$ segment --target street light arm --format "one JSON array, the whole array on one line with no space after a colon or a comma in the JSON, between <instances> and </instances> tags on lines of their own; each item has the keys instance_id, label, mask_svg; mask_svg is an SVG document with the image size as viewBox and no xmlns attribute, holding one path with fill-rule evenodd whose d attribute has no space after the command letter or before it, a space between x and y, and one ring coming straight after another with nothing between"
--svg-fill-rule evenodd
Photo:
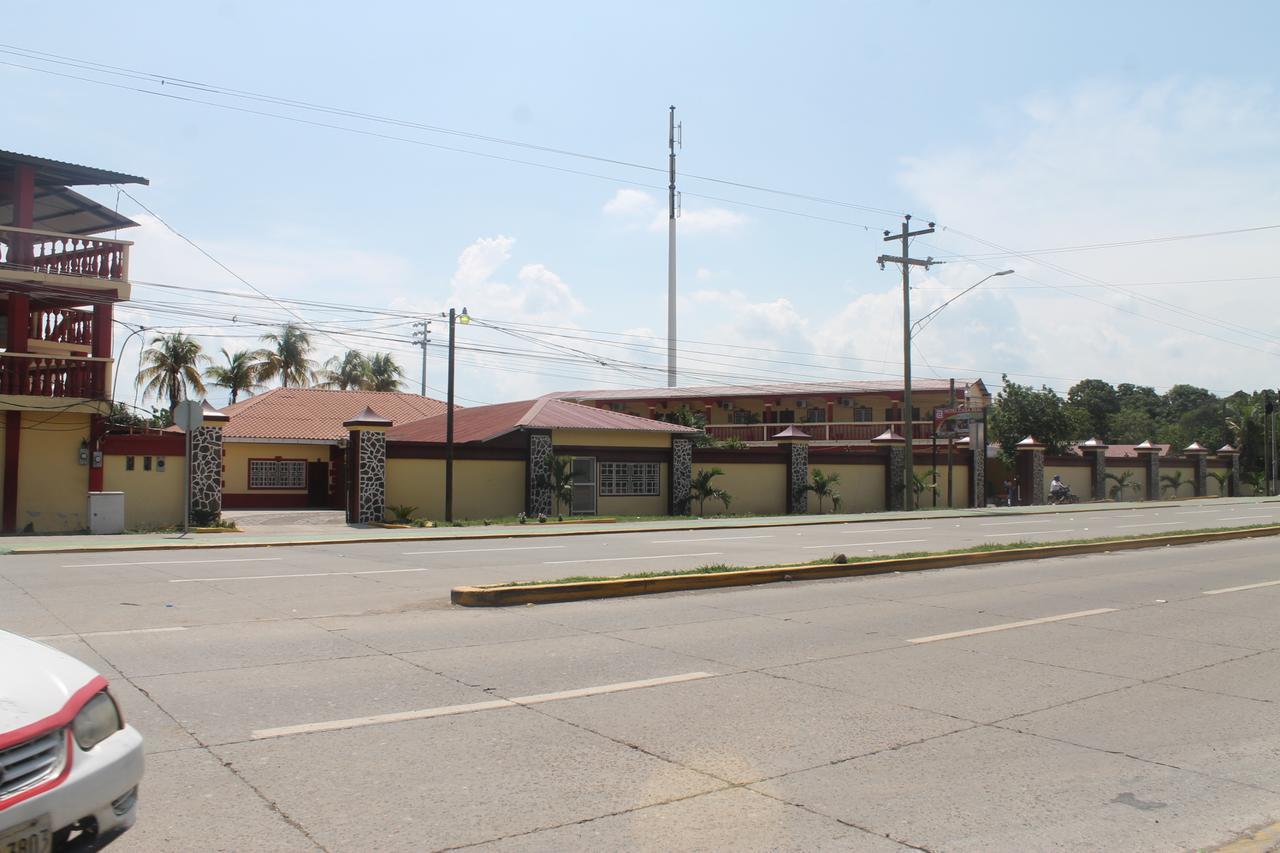
<instances>
[{"instance_id":1,"label":"street light arm","mask_svg":"<svg viewBox=\"0 0 1280 853\"><path fill-rule=\"evenodd\" d=\"M944 309L954 302L978 287L991 278L1012 274L1015 270L1003 270L991 274L965 289L922 317L913 324L911 337L913 338Z\"/></svg>"}]
</instances>

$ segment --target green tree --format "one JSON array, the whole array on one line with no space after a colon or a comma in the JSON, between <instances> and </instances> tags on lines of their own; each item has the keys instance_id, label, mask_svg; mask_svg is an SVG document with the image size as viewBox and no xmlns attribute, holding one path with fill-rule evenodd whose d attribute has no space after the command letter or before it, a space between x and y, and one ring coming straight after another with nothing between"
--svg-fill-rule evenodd
<instances>
[{"instance_id":1,"label":"green tree","mask_svg":"<svg viewBox=\"0 0 1280 853\"><path fill-rule=\"evenodd\" d=\"M1230 476L1229 472L1208 471L1208 476L1214 480L1218 487L1218 495L1221 496L1225 495L1227 490L1227 484L1230 480Z\"/></svg>"},{"instance_id":2,"label":"green tree","mask_svg":"<svg viewBox=\"0 0 1280 853\"><path fill-rule=\"evenodd\" d=\"M258 379L258 370L263 358L262 353L241 350L231 355L224 347L221 352L227 363L225 366L217 365L208 367L204 372L214 386L228 389L231 404L236 403L240 392L249 392L261 385Z\"/></svg>"},{"instance_id":3,"label":"green tree","mask_svg":"<svg viewBox=\"0 0 1280 853\"><path fill-rule=\"evenodd\" d=\"M1092 437L1108 440L1108 432L1111 418L1120 411L1120 399L1115 387L1105 381L1096 379L1085 379L1072 386L1067 393L1067 401L1070 406L1083 413L1085 420L1085 431Z\"/></svg>"},{"instance_id":4,"label":"green tree","mask_svg":"<svg viewBox=\"0 0 1280 853\"><path fill-rule=\"evenodd\" d=\"M552 494L557 515L561 515L561 505L572 505L573 481L572 458L567 456L557 456L549 451L546 458L547 462L547 471L539 476L539 487L549 489Z\"/></svg>"},{"instance_id":5,"label":"green tree","mask_svg":"<svg viewBox=\"0 0 1280 853\"><path fill-rule=\"evenodd\" d=\"M1135 481L1134 474L1130 471L1125 471L1119 474L1109 472L1105 474L1105 478L1116 484L1109 491L1109 497L1113 500L1122 500L1126 491L1131 489L1135 492L1135 496L1139 493L1141 485Z\"/></svg>"},{"instance_id":6,"label":"green tree","mask_svg":"<svg viewBox=\"0 0 1280 853\"><path fill-rule=\"evenodd\" d=\"M1171 491L1173 497L1177 498L1180 488L1184 485L1190 485L1194 487L1194 483L1190 479L1185 479L1182 471L1175 471L1170 474L1161 475L1160 479L1163 487Z\"/></svg>"},{"instance_id":7,"label":"green tree","mask_svg":"<svg viewBox=\"0 0 1280 853\"><path fill-rule=\"evenodd\" d=\"M834 489L835 485L839 483L840 475L836 474L827 475L818 468L814 468L812 474L812 483L806 484L805 490L811 492L817 497L819 505L819 515L824 512L824 501L828 496L834 499L838 496Z\"/></svg>"},{"instance_id":8,"label":"green tree","mask_svg":"<svg viewBox=\"0 0 1280 853\"><path fill-rule=\"evenodd\" d=\"M259 379L264 382L279 378L282 387L296 386L305 387L312 383L316 376L316 366L310 355L312 347L309 335L297 325L291 323L283 325L280 331L264 334L261 339L269 345L263 352L263 360L259 367Z\"/></svg>"},{"instance_id":9,"label":"green tree","mask_svg":"<svg viewBox=\"0 0 1280 853\"><path fill-rule=\"evenodd\" d=\"M692 498L697 500L699 504L699 516L705 516L704 508L705 500L712 499L721 501L727 514L733 497L724 489L716 487L713 482L714 478L724 474L723 470L717 467L708 469L701 469L691 478L690 489Z\"/></svg>"},{"instance_id":10,"label":"green tree","mask_svg":"<svg viewBox=\"0 0 1280 853\"><path fill-rule=\"evenodd\" d=\"M1135 405L1126 405L1115 415L1111 419L1109 429L1109 440L1116 443L1136 444L1154 437L1157 429L1155 419L1142 407Z\"/></svg>"},{"instance_id":11,"label":"green tree","mask_svg":"<svg viewBox=\"0 0 1280 853\"><path fill-rule=\"evenodd\" d=\"M923 474L912 471L913 491L915 495L915 505L919 508L921 501L921 496L924 491L928 490L936 493L940 487L937 469L931 469Z\"/></svg>"},{"instance_id":12,"label":"green tree","mask_svg":"<svg viewBox=\"0 0 1280 853\"><path fill-rule=\"evenodd\" d=\"M366 389L374 391L400 391L405 375L404 371L395 361L391 353L375 353L369 359L369 382Z\"/></svg>"},{"instance_id":13,"label":"green tree","mask_svg":"<svg viewBox=\"0 0 1280 853\"><path fill-rule=\"evenodd\" d=\"M1044 443L1049 454L1063 453L1068 439L1075 437L1070 434L1070 420L1064 410L1061 399L1052 389L1045 386L1039 390L1013 382L1005 374L1002 378L1004 387L996 399L989 418L988 431L992 439L1000 444L1002 456L1010 466L1015 463L1017 443L1029 435Z\"/></svg>"},{"instance_id":14,"label":"green tree","mask_svg":"<svg viewBox=\"0 0 1280 853\"><path fill-rule=\"evenodd\" d=\"M1116 386L1117 396L1120 408L1134 408L1142 410L1154 419L1161 415L1164 403L1153 387L1136 385L1129 383L1121 383Z\"/></svg>"},{"instance_id":15,"label":"green tree","mask_svg":"<svg viewBox=\"0 0 1280 853\"><path fill-rule=\"evenodd\" d=\"M1265 404L1260 394L1251 396L1240 393L1228 398L1227 425L1236 448L1241 451L1241 465L1245 472L1254 472L1262 469Z\"/></svg>"},{"instance_id":16,"label":"green tree","mask_svg":"<svg viewBox=\"0 0 1280 853\"><path fill-rule=\"evenodd\" d=\"M200 366L210 362L198 341L180 332L166 335L158 335L152 338L150 347L142 352L136 384L143 389L144 400L151 395L168 398L170 411L176 408L177 404L188 397L189 388L202 396L207 392L200 373Z\"/></svg>"},{"instance_id":17,"label":"green tree","mask_svg":"<svg viewBox=\"0 0 1280 853\"><path fill-rule=\"evenodd\" d=\"M357 390L366 388L370 380L370 363L363 353L355 350L349 350L340 358L335 355L327 360L317 376L319 380L318 387L329 389L346 390Z\"/></svg>"}]
</instances>

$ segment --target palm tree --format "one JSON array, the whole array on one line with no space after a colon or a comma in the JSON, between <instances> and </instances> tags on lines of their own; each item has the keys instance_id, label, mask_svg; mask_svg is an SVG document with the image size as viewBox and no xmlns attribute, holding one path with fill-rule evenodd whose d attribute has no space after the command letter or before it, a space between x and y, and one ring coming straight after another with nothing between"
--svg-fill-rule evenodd
<instances>
[{"instance_id":1,"label":"palm tree","mask_svg":"<svg viewBox=\"0 0 1280 853\"><path fill-rule=\"evenodd\" d=\"M1161 481L1164 486L1172 491L1173 497L1176 498L1182 485L1194 485L1193 481L1184 479L1183 471L1176 471L1171 474L1161 475Z\"/></svg>"},{"instance_id":2,"label":"palm tree","mask_svg":"<svg viewBox=\"0 0 1280 853\"><path fill-rule=\"evenodd\" d=\"M215 365L207 368L205 373L214 386L228 389L230 393L230 404L236 404L240 392L250 392L261 385L258 379L258 371L263 358L263 352L242 350L231 355L224 347L221 352L227 362L226 366Z\"/></svg>"},{"instance_id":3,"label":"palm tree","mask_svg":"<svg viewBox=\"0 0 1280 853\"><path fill-rule=\"evenodd\" d=\"M560 515L561 504L572 504L573 483L572 458L567 456L557 456L548 451L547 458L547 471L539 476L539 488L549 488L555 502L556 515Z\"/></svg>"},{"instance_id":4,"label":"palm tree","mask_svg":"<svg viewBox=\"0 0 1280 853\"><path fill-rule=\"evenodd\" d=\"M705 499L720 499L727 513L732 497L728 492L713 485L714 478L724 474L723 470L717 467L707 469L700 469L692 478L690 484L691 497L699 501L699 517L704 515Z\"/></svg>"},{"instance_id":5,"label":"palm tree","mask_svg":"<svg viewBox=\"0 0 1280 853\"><path fill-rule=\"evenodd\" d=\"M355 350L348 350L342 358L334 356L327 360L319 375L320 382L318 387L331 389L348 390L365 389L370 381L370 362L363 354Z\"/></svg>"},{"instance_id":6,"label":"palm tree","mask_svg":"<svg viewBox=\"0 0 1280 853\"><path fill-rule=\"evenodd\" d=\"M813 482L804 486L804 491L811 491L817 496L819 504L819 514L823 513L824 498L835 495L833 487L840 481L840 474L826 475L820 469L814 468L813 473Z\"/></svg>"},{"instance_id":7,"label":"palm tree","mask_svg":"<svg viewBox=\"0 0 1280 853\"><path fill-rule=\"evenodd\" d=\"M1106 479L1117 484L1110 489L1109 495L1112 500L1121 500L1126 490L1132 488L1136 495L1140 490L1140 484L1134 481L1134 475L1132 471L1125 471L1118 475L1109 472L1104 475Z\"/></svg>"},{"instance_id":8,"label":"palm tree","mask_svg":"<svg viewBox=\"0 0 1280 853\"><path fill-rule=\"evenodd\" d=\"M395 361L391 353L375 353L369 360L369 379L368 390L379 391L400 391L405 375L404 371Z\"/></svg>"},{"instance_id":9,"label":"palm tree","mask_svg":"<svg viewBox=\"0 0 1280 853\"><path fill-rule=\"evenodd\" d=\"M176 408L177 404L188 397L188 388L203 396L207 392L200 375L200 365L210 362L198 341L180 332L167 335L158 335L152 338L150 347L142 352L136 384L143 388L144 401L150 395L169 397L170 411Z\"/></svg>"},{"instance_id":10,"label":"palm tree","mask_svg":"<svg viewBox=\"0 0 1280 853\"><path fill-rule=\"evenodd\" d=\"M1259 400L1241 399L1229 403L1226 422L1237 449L1241 451L1241 462L1250 469L1264 455L1260 447L1264 440L1264 419L1265 411L1263 403Z\"/></svg>"},{"instance_id":11,"label":"palm tree","mask_svg":"<svg viewBox=\"0 0 1280 853\"><path fill-rule=\"evenodd\" d=\"M914 505L919 509L921 503L920 497L924 491L928 490L936 493L939 489L938 473L936 469L932 468L923 474L912 471L912 484L915 497L915 501Z\"/></svg>"},{"instance_id":12,"label":"palm tree","mask_svg":"<svg viewBox=\"0 0 1280 853\"><path fill-rule=\"evenodd\" d=\"M1206 473L1217 483L1219 496L1221 496L1226 493L1227 484L1230 479L1230 472L1221 472L1211 471Z\"/></svg>"},{"instance_id":13,"label":"palm tree","mask_svg":"<svg viewBox=\"0 0 1280 853\"><path fill-rule=\"evenodd\" d=\"M278 333L267 333L260 338L269 345L269 349L263 351L264 359L259 369L259 378L263 381L269 381L279 376L282 387L297 386L305 387L314 381L316 373L315 362L309 358L311 347L309 335L296 324L285 324Z\"/></svg>"}]
</instances>

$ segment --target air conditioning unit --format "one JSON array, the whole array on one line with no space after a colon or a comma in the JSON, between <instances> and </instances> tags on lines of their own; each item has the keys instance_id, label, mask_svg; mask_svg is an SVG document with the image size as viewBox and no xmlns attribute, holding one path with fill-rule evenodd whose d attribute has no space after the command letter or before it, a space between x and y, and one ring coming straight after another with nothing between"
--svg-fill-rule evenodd
<instances>
[{"instance_id":1,"label":"air conditioning unit","mask_svg":"<svg viewBox=\"0 0 1280 853\"><path fill-rule=\"evenodd\" d=\"M728 411L734 409L734 404L730 401L720 401L719 406L722 409Z\"/></svg>"},{"instance_id":2,"label":"air conditioning unit","mask_svg":"<svg viewBox=\"0 0 1280 853\"><path fill-rule=\"evenodd\" d=\"M840 398L838 401L839 405L843 407L850 407L853 405L853 401L849 398Z\"/></svg>"}]
</instances>

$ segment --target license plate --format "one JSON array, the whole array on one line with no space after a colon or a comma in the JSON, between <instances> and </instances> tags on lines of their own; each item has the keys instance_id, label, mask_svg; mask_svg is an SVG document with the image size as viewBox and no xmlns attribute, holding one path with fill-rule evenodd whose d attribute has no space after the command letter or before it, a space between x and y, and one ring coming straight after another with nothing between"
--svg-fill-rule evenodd
<instances>
[{"instance_id":1,"label":"license plate","mask_svg":"<svg viewBox=\"0 0 1280 853\"><path fill-rule=\"evenodd\" d=\"M49 816L45 815L26 822L11 829L0 832L0 853L49 853L52 846L52 835Z\"/></svg>"}]
</instances>

